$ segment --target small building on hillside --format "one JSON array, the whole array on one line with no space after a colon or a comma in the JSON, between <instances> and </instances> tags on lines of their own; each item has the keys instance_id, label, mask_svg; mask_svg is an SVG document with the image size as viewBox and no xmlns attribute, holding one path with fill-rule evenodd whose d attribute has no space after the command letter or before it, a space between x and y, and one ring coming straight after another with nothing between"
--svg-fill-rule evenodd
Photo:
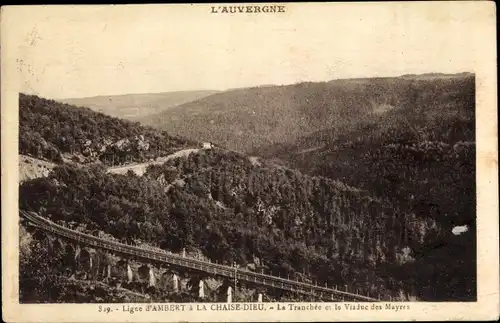
<instances>
[{"instance_id":1,"label":"small building on hillside","mask_svg":"<svg viewBox=\"0 0 500 323\"><path fill-rule=\"evenodd\" d=\"M202 144L202 148L205 149L209 149L213 148L213 145L209 142L205 142Z\"/></svg>"}]
</instances>

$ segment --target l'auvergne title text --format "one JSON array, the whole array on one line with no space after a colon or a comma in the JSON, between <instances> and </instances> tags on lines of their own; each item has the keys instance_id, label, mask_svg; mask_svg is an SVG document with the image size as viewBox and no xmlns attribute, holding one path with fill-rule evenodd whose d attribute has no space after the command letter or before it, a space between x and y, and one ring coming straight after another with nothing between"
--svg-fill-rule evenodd
<instances>
[{"instance_id":1,"label":"l'auvergne title text","mask_svg":"<svg viewBox=\"0 0 500 323\"><path fill-rule=\"evenodd\" d=\"M211 6L211 13L217 14L218 13L285 13L285 5L244 5L234 6L228 5L230 6Z\"/></svg>"}]
</instances>

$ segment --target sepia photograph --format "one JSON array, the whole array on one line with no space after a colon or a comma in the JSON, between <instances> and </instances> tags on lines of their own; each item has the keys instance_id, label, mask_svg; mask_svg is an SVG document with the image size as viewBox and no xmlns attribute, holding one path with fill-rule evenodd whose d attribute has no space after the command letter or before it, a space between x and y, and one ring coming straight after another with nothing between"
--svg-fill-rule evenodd
<instances>
[{"instance_id":1,"label":"sepia photograph","mask_svg":"<svg viewBox=\"0 0 500 323\"><path fill-rule=\"evenodd\" d=\"M2 76L2 95L8 91L10 106L2 100L2 142L7 108L16 122L10 124L14 168L5 169L2 147L2 175L13 179L9 237L16 263L13 290L18 305L93 305L88 310L108 321L115 312L130 315L162 314L196 312L198 322L208 313L265 313L296 315L322 311L324 320L333 320L345 313L410 313L416 304L480 304L479 280L493 276L498 286L498 246L479 250L481 231L498 243L498 187L480 174L497 174L496 102L480 88L496 80L486 79L480 59L496 56L491 42L492 52L480 51L478 31L494 31L494 6L444 2L441 6L396 3L308 4L246 4L10 7L2 11L2 52L2 63L10 61L12 74ZM490 254L493 272L480 277L478 254ZM478 161L486 152L495 167L483 171ZM491 199L479 209L479 192L486 193ZM477 14L490 18L490 24L483 22ZM481 126L489 136L478 137Z\"/></svg>"}]
</instances>

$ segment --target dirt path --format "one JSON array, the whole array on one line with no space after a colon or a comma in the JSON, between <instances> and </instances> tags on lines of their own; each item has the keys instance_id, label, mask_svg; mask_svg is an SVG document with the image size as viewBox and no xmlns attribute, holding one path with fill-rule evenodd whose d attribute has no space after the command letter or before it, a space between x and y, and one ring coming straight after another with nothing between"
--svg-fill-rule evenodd
<instances>
[{"instance_id":1,"label":"dirt path","mask_svg":"<svg viewBox=\"0 0 500 323\"><path fill-rule=\"evenodd\" d=\"M155 165L162 164L167 161L173 159L183 157L187 157L189 154L198 152L201 148L189 148L191 149L186 149L178 151L170 155L163 157L158 157L155 161L144 163L127 165L125 166L114 167L108 168L108 173L122 174L126 174L130 170L134 171L138 176L142 176L145 173L148 166L151 165Z\"/></svg>"}]
</instances>

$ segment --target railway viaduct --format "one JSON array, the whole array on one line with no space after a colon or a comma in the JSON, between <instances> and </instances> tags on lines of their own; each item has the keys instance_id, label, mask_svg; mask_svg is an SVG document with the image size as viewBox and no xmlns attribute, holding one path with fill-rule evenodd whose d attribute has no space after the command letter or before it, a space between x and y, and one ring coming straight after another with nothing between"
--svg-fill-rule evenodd
<instances>
[{"instance_id":1,"label":"railway viaduct","mask_svg":"<svg viewBox=\"0 0 500 323\"><path fill-rule=\"evenodd\" d=\"M81 279L104 280L110 282L115 281L118 285L122 282L138 282L153 288L163 288L174 291L186 291L197 292L198 299L203 299L208 295L215 296L220 301L231 302L234 293L232 289L235 279L240 284L244 284L258 291L251 301L262 301L262 292L268 289L305 295L309 299L331 301L353 301L370 302L379 300L372 298L335 289L324 286L319 286L259 273L244 269L218 264L161 251L147 249L104 239L67 228L29 211L20 210L20 216L27 224L36 228L46 239L49 250L56 251L62 250L64 255L63 264L69 275L78 275Z\"/></svg>"}]
</instances>

